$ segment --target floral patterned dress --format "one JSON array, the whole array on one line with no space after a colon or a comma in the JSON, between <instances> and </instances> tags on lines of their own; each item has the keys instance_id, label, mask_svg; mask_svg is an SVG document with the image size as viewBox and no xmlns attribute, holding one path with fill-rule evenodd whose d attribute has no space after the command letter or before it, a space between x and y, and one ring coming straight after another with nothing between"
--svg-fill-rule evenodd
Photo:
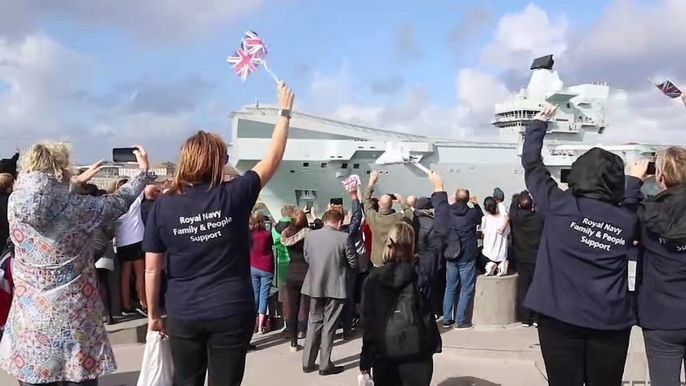
<instances>
[{"instance_id":1,"label":"floral patterned dress","mask_svg":"<svg viewBox=\"0 0 686 386\"><path fill-rule=\"evenodd\" d=\"M126 212L130 205L141 193L149 180L148 174L142 172L112 195L101 197L77 195L70 192L69 186L44 173L31 172L21 174L9 200L8 209L11 237L15 245L15 258L13 265L15 292L5 332L0 345L0 367L19 380L27 383L36 384L67 381L78 382L95 379L116 369L116 363L101 316L103 308L97 287L97 277L93 259L93 232L98 226L110 223Z\"/></svg>"}]
</instances>

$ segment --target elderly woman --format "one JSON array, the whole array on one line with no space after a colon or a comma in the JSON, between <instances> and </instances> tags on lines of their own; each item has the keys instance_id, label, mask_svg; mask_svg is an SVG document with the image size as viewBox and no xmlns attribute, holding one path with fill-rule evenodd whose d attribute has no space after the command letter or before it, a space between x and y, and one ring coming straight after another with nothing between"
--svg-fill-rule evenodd
<instances>
[{"instance_id":1,"label":"elderly woman","mask_svg":"<svg viewBox=\"0 0 686 386\"><path fill-rule=\"evenodd\" d=\"M100 377L115 370L116 365L101 315L103 307L99 294L93 254L93 233L96 228L111 223L128 210L132 202L138 197L149 180L147 155L141 147L135 152L141 172L112 195L99 197L76 194L69 189L69 154L65 145L58 143L41 143L34 145L26 152L22 161L22 171L9 201L8 210L11 238L15 246L15 259L13 263L14 298L4 336L0 346L0 366L19 381L22 386L53 384L96 386ZM99 162L75 179L83 184L101 168Z\"/></svg>"}]
</instances>

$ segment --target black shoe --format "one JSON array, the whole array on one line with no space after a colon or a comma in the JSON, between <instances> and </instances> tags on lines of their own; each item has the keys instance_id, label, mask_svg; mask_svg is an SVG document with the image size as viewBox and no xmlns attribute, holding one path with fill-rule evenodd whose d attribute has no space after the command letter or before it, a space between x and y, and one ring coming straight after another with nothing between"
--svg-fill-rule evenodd
<instances>
[{"instance_id":1,"label":"black shoe","mask_svg":"<svg viewBox=\"0 0 686 386\"><path fill-rule=\"evenodd\" d=\"M335 375L344 372L344 367L340 366L333 366L326 369L322 370L319 371L319 375L322 376Z\"/></svg>"},{"instance_id":2,"label":"black shoe","mask_svg":"<svg viewBox=\"0 0 686 386\"><path fill-rule=\"evenodd\" d=\"M463 323L456 326L456 329L461 330L470 330L474 328L474 325L471 323Z\"/></svg>"},{"instance_id":3,"label":"black shoe","mask_svg":"<svg viewBox=\"0 0 686 386\"><path fill-rule=\"evenodd\" d=\"M137 307L135 310L135 312L139 314L141 316L145 318L149 317L148 316L147 309L142 307Z\"/></svg>"},{"instance_id":4,"label":"black shoe","mask_svg":"<svg viewBox=\"0 0 686 386\"><path fill-rule=\"evenodd\" d=\"M305 374L309 374L317 370L318 368L317 364L312 366L307 367L303 367L303 371Z\"/></svg>"},{"instance_id":5,"label":"black shoe","mask_svg":"<svg viewBox=\"0 0 686 386\"><path fill-rule=\"evenodd\" d=\"M356 335L356 333L355 329L351 329L353 330L343 332L343 340L349 340L353 339Z\"/></svg>"},{"instance_id":6,"label":"black shoe","mask_svg":"<svg viewBox=\"0 0 686 386\"><path fill-rule=\"evenodd\" d=\"M248 346L248 350L246 351L251 352L252 352L257 350L257 346L253 344L249 344Z\"/></svg>"},{"instance_id":7,"label":"black shoe","mask_svg":"<svg viewBox=\"0 0 686 386\"><path fill-rule=\"evenodd\" d=\"M139 315L139 313L135 310L131 308L126 309L122 308L121 312L122 316L128 316Z\"/></svg>"},{"instance_id":8,"label":"black shoe","mask_svg":"<svg viewBox=\"0 0 686 386\"><path fill-rule=\"evenodd\" d=\"M444 320L442 324L443 327L445 328L449 328L455 325L455 322L453 320L449 320L449 321Z\"/></svg>"}]
</instances>

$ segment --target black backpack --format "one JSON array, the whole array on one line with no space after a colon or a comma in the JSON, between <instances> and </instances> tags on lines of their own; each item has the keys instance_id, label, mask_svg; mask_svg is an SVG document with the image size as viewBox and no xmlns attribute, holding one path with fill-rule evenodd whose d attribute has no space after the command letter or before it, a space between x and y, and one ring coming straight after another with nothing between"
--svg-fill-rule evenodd
<instances>
[{"instance_id":1,"label":"black backpack","mask_svg":"<svg viewBox=\"0 0 686 386\"><path fill-rule=\"evenodd\" d=\"M411 360L419 356L432 352L431 343L429 338L429 328L423 314L423 302L416 285L413 281L399 293L392 313L386 322L385 328L383 330L383 343L381 352L384 358L396 361L400 361L404 359Z\"/></svg>"},{"instance_id":2,"label":"black backpack","mask_svg":"<svg viewBox=\"0 0 686 386\"><path fill-rule=\"evenodd\" d=\"M451 226L448 229L446 241L446 246L444 252L444 256L446 260L451 261L458 259L462 251L461 241L456 227Z\"/></svg>"}]
</instances>

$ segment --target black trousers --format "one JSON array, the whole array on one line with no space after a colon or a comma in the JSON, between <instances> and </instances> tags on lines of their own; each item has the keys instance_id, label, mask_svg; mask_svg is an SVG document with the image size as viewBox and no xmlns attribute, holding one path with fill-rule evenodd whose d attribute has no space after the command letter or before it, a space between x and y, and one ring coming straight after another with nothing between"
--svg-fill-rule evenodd
<instances>
[{"instance_id":1,"label":"black trousers","mask_svg":"<svg viewBox=\"0 0 686 386\"><path fill-rule=\"evenodd\" d=\"M372 370L372 376L375 386L429 386L433 375L433 359L430 357L423 361L399 364L394 362L383 360L379 360L374 363Z\"/></svg>"},{"instance_id":2,"label":"black trousers","mask_svg":"<svg viewBox=\"0 0 686 386\"><path fill-rule=\"evenodd\" d=\"M542 353L550 386L621 386L630 338L631 329L614 331L597 330L576 326L539 314L538 319L539 326L538 330Z\"/></svg>"},{"instance_id":3,"label":"black trousers","mask_svg":"<svg viewBox=\"0 0 686 386\"><path fill-rule=\"evenodd\" d=\"M681 386L680 380L682 369L682 363L686 363L686 329L678 330L648 330L644 329L643 332L652 386Z\"/></svg>"},{"instance_id":4,"label":"black trousers","mask_svg":"<svg viewBox=\"0 0 686 386\"><path fill-rule=\"evenodd\" d=\"M438 271L431 285L430 299L431 309L434 314L439 316L443 316L443 304L446 286L446 268Z\"/></svg>"},{"instance_id":5,"label":"black trousers","mask_svg":"<svg viewBox=\"0 0 686 386\"><path fill-rule=\"evenodd\" d=\"M20 386L98 386L98 380L96 379L94 380L85 381L77 383L73 382L61 382L37 384L32 384L19 381Z\"/></svg>"},{"instance_id":6,"label":"black trousers","mask_svg":"<svg viewBox=\"0 0 686 386\"><path fill-rule=\"evenodd\" d=\"M247 314L212 320L194 320L190 321L167 318L167 325L174 368L174 386L204 386L207 371L209 376L208 386L239 386L244 378L246 356L249 343L253 333L255 317L251 312Z\"/></svg>"},{"instance_id":7,"label":"black trousers","mask_svg":"<svg viewBox=\"0 0 686 386\"><path fill-rule=\"evenodd\" d=\"M518 301L519 319L521 323L529 324L533 324L534 320L534 316L532 311L524 306L524 300L532 283L535 270L535 263L528 263L518 262L517 266L518 280Z\"/></svg>"},{"instance_id":8,"label":"black trousers","mask_svg":"<svg viewBox=\"0 0 686 386\"><path fill-rule=\"evenodd\" d=\"M299 318L299 316L306 315L309 313L309 298L301 293L303 282L299 281L288 281L286 285L287 289L287 298L289 310L287 327L288 325L292 329L290 340L293 347L297 347L298 337L298 332L303 332L307 330L306 322L308 318ZM303 296L307 297L306 298L303 304ZM301 310L304 306L305 310Z\"/></svg>"}]
</instances>

